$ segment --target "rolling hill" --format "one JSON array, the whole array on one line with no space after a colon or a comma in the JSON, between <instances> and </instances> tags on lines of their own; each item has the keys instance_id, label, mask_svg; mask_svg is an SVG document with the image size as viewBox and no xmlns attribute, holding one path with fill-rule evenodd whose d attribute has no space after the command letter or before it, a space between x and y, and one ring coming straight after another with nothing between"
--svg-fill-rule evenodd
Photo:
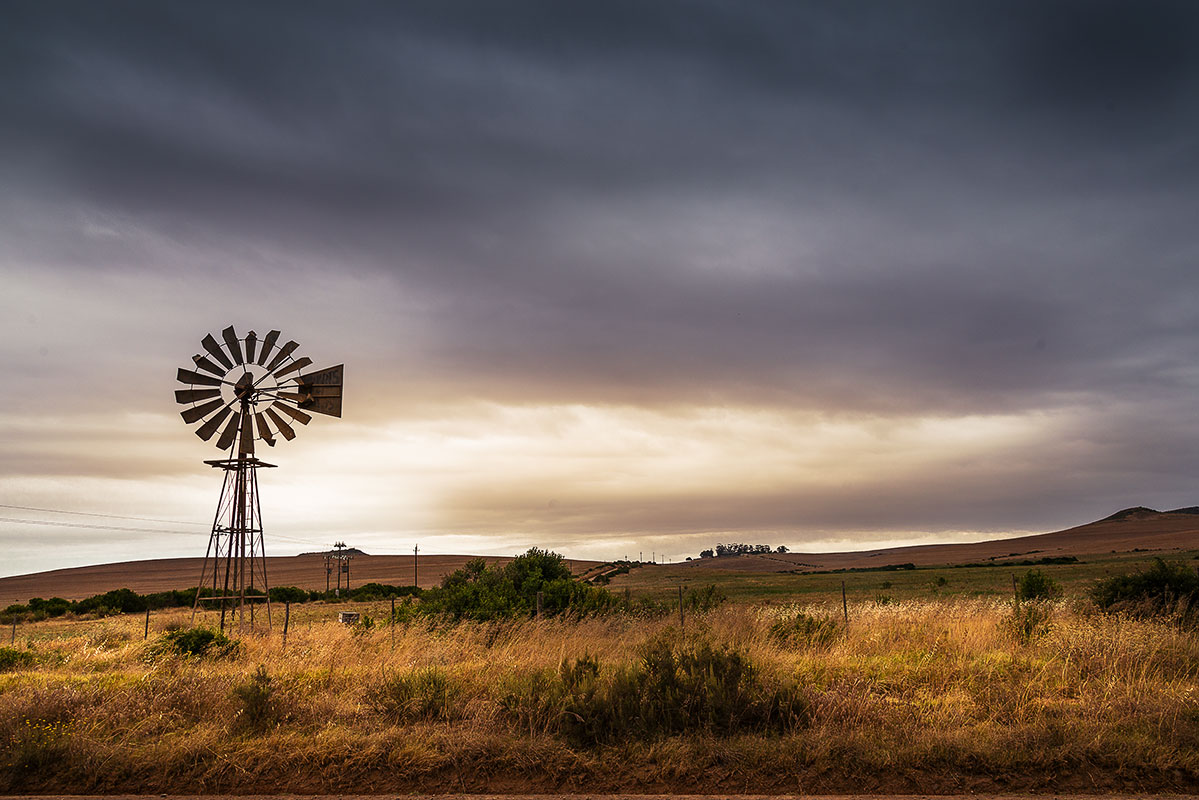
<instances>
[{"instance_id":1,"label":"rolling hill","mask_svg":"<svg viewBox=\"0 0 1199 800\"><path fill-rule=\"evenodd\" d=\"M871 567L908 563L925 566L1026 559L1030 557L1094 555L1143 551L1169 553L1199 548L1199 508L1193 507L1162 512L1136 506L1088 524L1056 532L970 543L936 544L844 552L767 554L701 559L672 565L671 569L720 570L761 573ZM78 599L124 586L142 593L195 586L201 567L201 558L176 558L115 563L64 569L0 578L0 607L38 597ZM355 587L367 582L407 585L413 584L413 558L409 555L361 555L352 560L350 578ZM323 555L314 553L296 556L268 558L268 575L272 586L293 585L308 589L324 589L326 579ZM420 555L419 584L426 588L436 585L444 575L464 565L473 555ZM575 574L584 574L601 565L598 561L569 560ZM508 557L484 557L488 563L506 563Z\"/></svg>"}]
</instances>

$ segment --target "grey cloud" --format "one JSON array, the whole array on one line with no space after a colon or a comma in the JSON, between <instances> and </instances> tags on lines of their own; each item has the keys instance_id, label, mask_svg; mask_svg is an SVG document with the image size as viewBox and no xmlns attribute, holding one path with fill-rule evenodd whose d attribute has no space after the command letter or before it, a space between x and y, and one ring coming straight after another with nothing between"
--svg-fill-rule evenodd
<instances>
[{"instance_id":1,"label":"grey cloud","mask_svg":"<svg viewBox=\"0 0 1199 800\"><path fill-rule=\"evenodd\" d=\"M347 341L373 397L427 403L441 394L523 402L736 403L833 408L856 414L972 414L1111 404L1144 405L1113 433L1095 421L1094 437L1118 437L1108 456L1135 462L1139 446L1161 455L1142 465L1149 485L1165 470L1186 467L1191 434L1151 433L1154 413L1185 416L1199 350L1195 147L1199 15L1191 3L955 2L917 3L388 3L310 4L10 3L0 41L0 245L6 275L23 268L117 272L147 284L143 331L112 323L127 338L167 328L172 289L190 300L177 322L197 326L158 344L152 374L168 373L207 328L259 314L303 326L311 342ZM350 281L387 281L375 304L326 297L320 265ZM20 402L35 405L54 381L31 351L5 356L30 378ZM148 409L146 386L100 386L89 395ZM88 299L120 307L122 294L87 281ZM418 341L398 331L405 317L420 321ZM21 335L47 336L45 327L8 324ZM1001 516L1005 497L977 513Z\"/></svg>"}]
</instances>

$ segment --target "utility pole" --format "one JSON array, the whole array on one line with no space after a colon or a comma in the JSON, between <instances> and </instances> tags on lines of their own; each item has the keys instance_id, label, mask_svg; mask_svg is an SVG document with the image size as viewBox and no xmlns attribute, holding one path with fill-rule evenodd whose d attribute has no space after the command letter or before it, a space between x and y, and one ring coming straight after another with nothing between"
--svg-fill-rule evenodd
<instances>
[{"instance_id":1,"label":"utility pole","mask_svg":"<svg viewBox=\"0 0 1199 800\"><path fill-rule=\"evenodd\" d=\"M339 541L334 543L334 554L333 556L337 563L337 572L338 576L337 585L337 596L340 597L341 581L342 572L347 572L343 553L342 551L347 547L343 541Z\"/></svg>"}]
</instances>

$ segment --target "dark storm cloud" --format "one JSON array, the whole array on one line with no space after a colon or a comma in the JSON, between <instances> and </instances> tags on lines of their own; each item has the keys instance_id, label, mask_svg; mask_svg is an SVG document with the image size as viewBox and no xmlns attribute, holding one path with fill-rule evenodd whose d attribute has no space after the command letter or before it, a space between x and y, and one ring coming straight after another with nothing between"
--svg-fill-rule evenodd
<instances>
[{"instance_id":1,"label":"dark storm cloud","mask_svg":"<svg viewBox=\"0 0 1199 800\"><path fill-rule=\"evenodd\" d=\"M288 254L354 275L385 276L429 302L432 327L412 389L521 401L779 404L885 414L1010 412L1086 402L1178 402L1194 389L1199 353L1195 229L1198 13L1192 3L966 2L935 3L486 3L323 4L10 3L0 41L0 168L9 259L87 269L99 257L134 271L197 270L185 257L167 265L122 237L98 240L76 231L80 214L127 220L186 251L230 247L247 260L235 265L287 277ZM406 346L377 335L382 365ZM1129 418L1122 453L1136 450L1137 421Z\"/></svg>"}]
</instances>

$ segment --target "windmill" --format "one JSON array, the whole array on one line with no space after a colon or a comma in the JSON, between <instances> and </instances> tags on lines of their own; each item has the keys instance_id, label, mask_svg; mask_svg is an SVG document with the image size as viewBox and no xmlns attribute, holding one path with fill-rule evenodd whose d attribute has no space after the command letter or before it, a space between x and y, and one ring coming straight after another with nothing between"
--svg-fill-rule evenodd
<instances>
[{"instance_id":1,"label":"windmill","mask_svg":"<svg viewBox=\"0 0 1199 800\"><path fill-rule=\"evenodd\" d=\"M272 330L260 339L253 330L241 338L232 325L221 332L222 342L209 333L201 342L205 353L193 356L194 370L179 368L176 380L189 388L175 391L176 402L189 406L180 413L187 424L201 423L194 433L205 442L216 438L215 446L226 454L224 458L203 462L225 474L193 606L193 619L202 601L220 603L222 632L227 609L232 609L240 628L245 622L247 604L265 597L270 626L270 609L257 476L257 469L276 467L257 458L255 451L256 440L273 448L279 436L289 441L297 436L291 423L308 424L312 418L309 412L341 417L343 364L306 373L300 372L312 364L311 358L294 356L299 345L294 339L279 345L280 331ZM212 597L201 597L202 590L211 586Z\"/></svg>"}]
</instances>

